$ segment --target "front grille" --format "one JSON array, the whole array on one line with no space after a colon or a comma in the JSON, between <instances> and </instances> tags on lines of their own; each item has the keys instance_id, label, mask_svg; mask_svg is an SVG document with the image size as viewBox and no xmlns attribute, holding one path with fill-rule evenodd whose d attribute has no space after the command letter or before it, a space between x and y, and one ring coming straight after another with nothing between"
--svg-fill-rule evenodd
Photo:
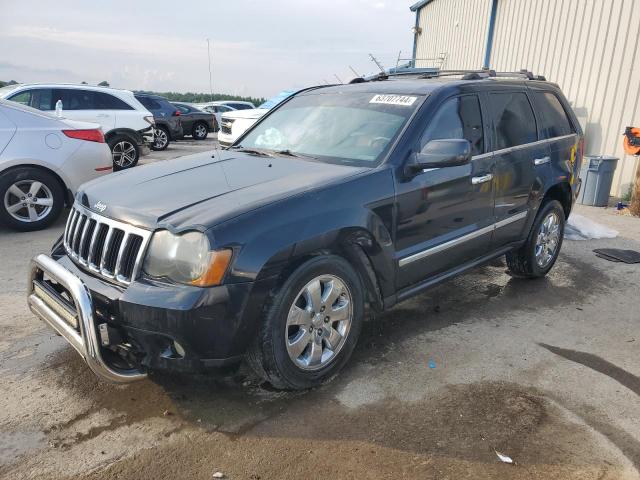
<instances>
[{"instance_id":1,"label":"front grille","mask_svg":"<svg viewBox=\"0 0 640 480\"><path fill-rule=\"evenodd\" d=\"M104 278L122 285L129 285L139 273L144 253L152 232L104 217L75 204L68 218L63 238L65 248L70 258L78 265Z\"/></svg>"},{"instance_id":2,"label":"front grille","mask_svg":"<svg viewBox=\"0 0 640 480\"><path fill-rule=\"evenodd\" d=\"M225 134L232 134L232 126L235 120L231 119L222 119L221 131Z\"/></svg>"}]
</instances>

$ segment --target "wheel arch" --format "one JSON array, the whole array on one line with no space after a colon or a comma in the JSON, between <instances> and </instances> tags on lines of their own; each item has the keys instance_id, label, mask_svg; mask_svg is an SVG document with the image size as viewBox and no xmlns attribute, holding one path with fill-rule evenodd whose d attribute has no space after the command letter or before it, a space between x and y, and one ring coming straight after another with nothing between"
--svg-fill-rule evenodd
<instances>
[{"instance_id":1,"label":"wheel arch","mask_svg":"<svg viewBox=\"0 0 640 480\"><path fill-rule=\"evenodd\" d=\"M572 189L568 182L559 182L549 187L546 191L541 203L541 205L550 200L555 200L559 201L563 208L565 215L565 219L568 219L572 209Z\"/></svg>"},{"instance_id":2,"label":"wheel arch","mask_svg":"<svg viewBox=\"0 0 640 480\"><path fill-rule=\"evenodd\" d=\"M125 135L131 138L138 147L140 143L139 139L140 135L137 131L127 128L115 128L105 133L104 137L106 142L108 142L116 136L119 135Z\"/></svg>"},{"instance_id":3,"label":"wheel arch","mask_svg":"<svg viewBox=\"0 0 640 480\"><path fill-rule=\"evenodd\" d=\"M346 227L320 236L300 241L275 254L265 262L258 275L257 279L276 276L278 285L282 284L289 275L307 261L317 256L324 255L336 255L347 261L354 269L362 281L366 300L375 311L382 311L384 307L384 294L381 279L385 274L386 267L381 258L383 254L381 245L371 232L362 227Z\"/></svg>"}]
</instances>

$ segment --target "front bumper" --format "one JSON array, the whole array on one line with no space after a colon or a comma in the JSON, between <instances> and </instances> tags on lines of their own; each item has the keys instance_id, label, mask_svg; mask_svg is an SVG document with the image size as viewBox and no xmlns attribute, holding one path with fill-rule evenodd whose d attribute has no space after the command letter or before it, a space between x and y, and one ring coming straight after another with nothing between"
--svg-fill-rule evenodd
<instances>
[{"instance_id":1,"label":"front bumper","mask_svg":"<svg viewBox=\"0 0 640 480\"><path fill-rule=\"evenodd\" d=\"M103 357L96 330L92 300L89 292L80 279L64 268L50 257L41 254L35 257L31 263L28 287L28 303L32 312L48 324L70 343L84 359L92 371L100 377L115 383L126 383L144 378L146 374L139 370L120 370L109 366ZM49 294L43 284L45 271L47 276L62 286L70 294L75 305L75 315L76 325L73 325L73 311L64 304L58 301L54 295Z\"/></svg>"},{"instance_id":2,"label":"front bumper","mask_svg":"<svg viewBox=\"0 0 640 480\"><path fill-rule=\"evenodd\" d=\"M140 279L125 287L111 283L86 272L69 259L59 248L54 248L53 258L41 254L33 259L30 271L28 303L32 311L64 337L80 354L97 375L110 381L121 383L143 378L147 371L171 371L183 373L196 373L217 367L238 364L258 330L262 306L276 279L203 288L155 283ZM42 286L43 278L52 279L66 290L71 301L50 296ZM69 306L78 321L77 329L69 321Z\"/></svg>"}]
</instances>

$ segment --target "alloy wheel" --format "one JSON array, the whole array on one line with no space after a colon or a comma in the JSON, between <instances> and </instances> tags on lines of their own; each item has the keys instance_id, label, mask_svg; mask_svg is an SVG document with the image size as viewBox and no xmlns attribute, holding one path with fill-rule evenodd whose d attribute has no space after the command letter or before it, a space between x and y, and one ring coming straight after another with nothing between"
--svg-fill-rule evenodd
<instances>
[{"instance_id":1,"label":"alloy wheel","mask_svg":"<svg viewBox=\"0 0 640 480\"><path fill-rule=\"evenodd\" d=\"M164 149L168 142L168 137L167 133L164 129L160 128L156 128L154 131L154 147L159 150Z\"/></svg>"},{"instance_id":2,"label":"alloy wheel","mask_svg":"<svg viewBox=\"0 0 640 480\"><path fill-rule=\"evenodd\" d=\"M551 212L546 216L539 229L535 249L535 256L537 264L541 268L546 268L556 256L560 238L560 220L557 213Z\"/></svg>"},{"instance_id":3,"label":"alloy wheel","mask_svg":"<svg viewBox=\"0 0 640 480\"><path fill-rule=\"evenodd\" d=\"M42 220L50 213L53 208L53 194L49 187L40 181L32 180L21 180L11 185L4 194L4 208L13 218L21 222L30 223Z\"/></svg>"},{"instance_id":4,"label":"alloy wheel","mask_svg":"<svg viewBox=\"0 0 640 480\"><path fill-rule=\"evenodd\" d=\"M207 134L207 130L204 125L200 124L198 124L195 128L195 136L198 138L204 138L206 135Z\"/></svg>"},{"instance_id":5,"label":"alloy wheel","mask_svg":"<svg viewBox=\"0 0 640 480\"><path fill-rule=\"evenodd\" d=\"M131 166L135 163L136 159L136 150L134 145L126 139L115 144L112 151L113 160L114 164L121 168L127 168Z\"/></svg>"},{"instance_id":6,"label":"alloy wheel","mask_svg":"<svg viewBox=\"0 0 640 480\"><path fill-rule=\"evenodd\" d=\"M350 330L353 318L353 302L351 293L344 281L334 275L323 275L313 279L304 286L296 296L288 314L285 331L285 340L288 354L290 358L298 368L309 371L323 368L335 359L345 343Z\"/></svg>"}]
</instances>

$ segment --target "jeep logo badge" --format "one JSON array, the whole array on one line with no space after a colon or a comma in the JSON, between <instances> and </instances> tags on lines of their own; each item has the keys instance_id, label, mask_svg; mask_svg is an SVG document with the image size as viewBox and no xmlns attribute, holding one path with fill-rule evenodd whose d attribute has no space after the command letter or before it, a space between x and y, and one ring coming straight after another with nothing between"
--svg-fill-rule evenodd
<instances>
[{"instance_id":1,"label":"jeep logo badge","mask_svg":"<svg viewBox=\"0 0 640 480\"><path fill-rule=\"evenodd\" d=\"M94 206L94 208L98 211L102 213L107 207L107 205L99 201Z\"/></svg>"}]
</instances>

